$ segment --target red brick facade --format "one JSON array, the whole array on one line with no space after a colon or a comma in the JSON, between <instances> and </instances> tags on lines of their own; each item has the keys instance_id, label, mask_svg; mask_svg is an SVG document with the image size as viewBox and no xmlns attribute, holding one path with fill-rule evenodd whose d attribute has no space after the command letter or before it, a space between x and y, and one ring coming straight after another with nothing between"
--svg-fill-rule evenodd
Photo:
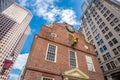
<instances>
[{"instance_id":1,"label":"red brick facade","mask_svg":"<svg viewBox=\"0 0 120 80\"><path fill-rule=\"evenodd\" d=\"M76 31L77 32L73 33L74 35L74 36L78 38L78 43L73 47L70 46L72 45L68 43L68 33L71 33L66 29L66 25L68 24L62 24L54 23L52 28L44 26L42 28L40 34L35 36L31 50L27 63L25 69L24 73L22 77L22 80L42 80L41 78L42 76L54 78L54 80L63 80L63 78L62 73L67 70L71 69L70 64L68 50L74 50L76 52L77 58L78 67L77 68L87 75L89 76L89 80L103 80L103 76L98 62L92 45L87 43L84 38L84 36ZM48 44L48 43L53 44L57 46L57 48L56 63L45 60ZM91 56L92 58L93 63L95 68L95 72L89 71L87 67L86 58L85 60L85 55ZM57 34L57 37L51 37L51 32L53 32ZM87 45L88 47L88 49L87 49L83 46Z\"/></svg>"}]
</instances>

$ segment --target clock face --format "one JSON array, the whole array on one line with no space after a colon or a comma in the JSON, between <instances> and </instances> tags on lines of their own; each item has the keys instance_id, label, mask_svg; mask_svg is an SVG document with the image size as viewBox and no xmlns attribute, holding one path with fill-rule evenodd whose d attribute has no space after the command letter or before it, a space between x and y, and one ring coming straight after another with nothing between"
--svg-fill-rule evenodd
<instances>
[{"instance_id":1,"label":"clock face","mask_svg":"<svg viewBox=\"0 0 120 80\"><path fill-rule=\"evenodd\" d=\"M72 33L76 31L75 30L72 26L66 26L67 30Z\"/></svg>"}]
</instances>

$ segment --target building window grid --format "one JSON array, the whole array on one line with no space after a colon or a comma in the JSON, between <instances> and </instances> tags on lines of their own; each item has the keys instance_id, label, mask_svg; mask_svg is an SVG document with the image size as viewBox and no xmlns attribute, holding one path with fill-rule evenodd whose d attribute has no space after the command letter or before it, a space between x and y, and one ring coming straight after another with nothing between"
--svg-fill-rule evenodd
<instances>
[{"instance_id":1,"label":"building window grid","mask_svg":"<svg viewBox=\"0 0 120 80\"><path fill-rule=\"evenodd\" d=\"M70 66L73 67L77 67L77 60L76 53L73 51L69 51L70 59Z\"/></svg>"},{"instance_id":2,"label":"building window grid","mask_svg":"<svg viewBox=\"0 0 120 80\"><path fill-rule=\"evenodd\" d=\"M104 34L107 32L103 29L102 32Z\"/></svg>"},{"instance_id":3,"label":"building window grid","mask_svg":"<svg viewBox=\"0 0 120 80\"><path fill-rule=\"evenodd\" d=\"M105 29L107 31L110 29L106 26Z\"/></svg>"},{"instance_id":4,"label":"building window grid","mask_svg":"<svg viewBox=\"0 0 120 80\"><path fill-rule=\"evenodd\" d=\"M118 42L116 38L113 38L112 41L114 44L117 44Z\"/></svg>"},{"instance_id":5,"label":"building window grid","mask_svg":"<svg viewBox=\"0 0 120 80\"><path fill-rule=\"evenodd\" d=\"M87 39L88 39L88 41L92 39L92 38L91 34Z\"/></svg>"},{"instance_id":6,"label":"building window grid","mask_svg":"<svg viewBox=\"0 0 120 80\"><path fill-rule=\"evenodd\" d=\"M93 32L96 28L94 24L91 28L91 29Z\"/></svg>"},{"instance_id":7,"label":"building window grid","mask_svg":"<svg viewBox=\"0 0 120 80\"><path fill-rule=\"evenodd\" d=\"M107 52L107 53L103 55L103 57L104 61L105 61L111 58L111 56L109 52Z\"/></svg>"},{"instance_id":8,"label":"building window grid","mask_svg":"<svg viewBox=\"0 0 120 80\"><path fill-rule=\"evenodd\" d=\"M106 12L107 8L105 7L103 7L101 11L102 14Z\"/></svg>"},{"instance_id":9,"label":"building window grid","mask_svg":"<svg viewBox=\"0 0 120 80\"><path fill-rule=\"evenodd\" d=\"M48 47L46 60L50 61L55 62L56 52L56 48L57 46L50 44L48 44Z\"/></svg>"},{"instance_id":10,"label":"building window grid","mask_svg":"<svg viewBox=\"0 0 120 80\"><path fill-rule=\"evenodd\" d=\"M115 16L113 16L115 15L111 13L106 19L108 21L112 20Z\"/></svg>"},{"instance_id":11,"label":"building window grid","mask_svg":"<svg viewBox=\"0 0 120 80\"><path fill-rule=\"evenodd\" d=\"M117 19L116 17L113 21L116 23L120 22L119 21L118 17Z\"/></svg>"},{"instance_id":12,"label":"building window grid","mask_svg":"<svg viewBox=\"0 0 120 80\"><path fill-rule=\"evenodd\" d=\"M114 62L115 61L111 61L110 63L112 68L114 68L112 69L116 68L116 66Z\"/></svg>"},{"instance_id":13,"label":"building window grid","mask_svg":"<svg viewBox=\"0 0 120 80\"><path fill-rule=\"evenodd\" d=\"M101 40L97 42L98 46L102 45L104 42L102 39Z\"/></svg>"},{"instance_id":14,"label":"building window grid","mask_svg":"<svg viewBox=\"0 0 120 80\"><path fill-rule=\"evenodd\" d=\"M112 48L113 44L112 41L109 41L108 43Z\"/></svg>"},{"instance_id":15,"label":"building window grid","mask_svg":"<svg viewBox=\"0 0 120 80\"><path fill-rule=\"evenodd\" d=\"M111 56L109 52L107 52L106 55L108 59L112 57Z\"/></svg>"},{"instance_id":16,"label":"building window grid","mask_svg":"<svg viewBox=\"0 0 120 80\"><path fill-rule=\"evenodd\" d=\"M95 35L95 39L96 41L100 39L101 35L98 33L96 37Z\"/></svg>"},{"instance_id":17,"label":"building window grid","mask_svg":"<svg viewBox=\"0 0 120 80\"><path fill-rule=\"evenodd\" d=\"M103 56L104 61L108 60L107 59L106 55L103 55Z\"/></svg>"},{"instance_id":18,"label":"building window grid","mask_svg":"<svg viewBox=\"0 0 120 80\"><path fill-rule=\"evenodd\" d=\"M109 33L105 35L105 39L107 40L111 38L113 36L112 32L109 32Z\"/></svg>"},{"instance_id":19,"label":"building window grid","mask_svg":"<svg viewBox=\"0 0 120 80\"><path fill-rule=\"evenodd\" d=\"M103 4L98 4L99 6L98 7L99 11L103 9L104 5L103 7Z\"/></svg>"},{"instance_id":20,"label":"building window grid","mask_svg":"<svg viewBox=\"0 0 120 80\"><path fill-rule=\"evenodd\" d=\"M107 49L106 45L105 44L104 47L103 45L100 49L101 54L102 53L108 50Z\"/></svg>"},{"instance_id":21,"label":"building window grid","mask_svg":"<svg viewBox=\"0 0 120 80\"><path fill-rule=\"evenodd\" d=\"M99 28L102 29L104 27L101 25L99 25Z\"/></svg>"},{"instance_id":22,"label":"building window grid","mask_svg":"<svg viewBox=\"0 0 120 80\"><path fill-rule=\"evenodd\" d=\"M110 29L106 26L103 30L102 30L103 35L104 34Z\"/></svg>"},{"instance_id":23,"label":"building window grid","mask_svg":"<svg viewBox=\"0 0 120 80\"><path fill-rule=\"evenodd\" d=\"M112 21L111 23L110 21L110 25L113 26L116 24Z\"/></svg>"},{"instance_id":24,"label":"building window grid","mask_svg":"<svg viewBox=\"0 0 120 80\"><path fill-rule=\"evenodd\" d=\"M110 64L108 62L106 65L108 70L111 70L112 69Z\"/></svg>"},{"instance_id":25,"label":"building window grid","mask_svg":"<svg viewBox=\"0 0 120 80\"><path fill-rule=\"evenodd\" d=\"M115 48L112 50L115 55L117 55L119 53L117 49Z\"/></svg>"},{"instance_id":26,"label":"building window grid","mask_svg":"<svg viewBox=\"0 0 120 80\"><path fill-rule=\"evenodd\" d=\"M119 25L114 28L114 29L116 32L120 32L120 23Z\"/></svg>"},{"instance_id":27,"label":"building window grid","mask_svg":"<svg viewBox=\"0 0 120 80\"><path fill-rule=\"evenodd\" d=\"M104 17L108 17L106 16L109 14L105 13L103 15Z\"/></svg>"},{"instance_id":28,"label":"building window grid","mask_svg":"<svg viewBox=\"0 0 120 80\"><path fill-rule=\"evenodd\" d=\"M95 70L93 62L91 57L90 56L86 56L86 60L88 69L90 71L94 71L95 73Z\"/></svg>"},{"instance_id":29,"label":"building window grid","mask_svg":"<svg viewBox=\"0 0 120 80\"><path fill-rule=\"evenodd\" d=\"M95 36L99 34L97 28L93 33L94 37Z\"/></svg>"}]
</instances>

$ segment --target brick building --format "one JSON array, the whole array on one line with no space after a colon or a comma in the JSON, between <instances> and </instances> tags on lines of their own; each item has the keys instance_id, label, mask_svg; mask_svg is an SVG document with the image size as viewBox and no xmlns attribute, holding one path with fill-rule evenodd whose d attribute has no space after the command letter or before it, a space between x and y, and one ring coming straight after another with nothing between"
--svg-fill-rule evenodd
<instances>
[{"instance_id":1,"label":"brick building","mask_svg":"<svg viewBox=\"0 0 120 80\"><path fill-rule=\"evenodd\" d=\"M103 76L98 62L92 45L87 43L85 40L83 35L74 30L73 26L70 25L66 23L54 23L53 25L49 25L43 26L39 35L35 35L35 36L31 50L24 72L22 76L21 80L103 80Z\"/></svg>"}]
</instances>

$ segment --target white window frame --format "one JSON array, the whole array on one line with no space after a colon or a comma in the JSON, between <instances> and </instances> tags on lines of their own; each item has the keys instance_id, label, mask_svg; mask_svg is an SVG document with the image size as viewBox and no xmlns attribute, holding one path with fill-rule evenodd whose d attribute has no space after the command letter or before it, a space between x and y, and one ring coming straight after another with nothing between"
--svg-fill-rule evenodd
<instances>
[{"instance_id":1,"label":"white window frame","mask_svg":"<svg viewBox=\"0 0 120 80\"><path fill-rule=\"evenodd\" d=\"M78 69L78 65L77 54L74 50L68 50L69 59L69 63L70 67L77 67ZM70 65L70 51L73 51L75 55L76 62L76 66L74 66Z\"/></svg>"},{"instance_id":2,"label":"white window frame","mask_svg":"<svg viewBox=\"0 0 120 80\"><path fill-rule=\"evenodd\" d=\"M95 69L92 58L91 56L86 55L85 57L86 59L87 67L89 71L91 71L95 72ZM92 64L92 66L93 70L89 70L88 64ZM91 61L92 62L87 62L87 57L89 57Z\"/></svg>"},{"instance_id":3,"label":"white window frame","mask_svg":"<svg viewBox=\"0 0 120 80\"><path fill-rule=\"evenodd\" d=\"M48 44L46 52L45 60L47 61L56 63L57 59L57 46L53 44L49 43ZM56 46L55 55L55 60L53 61L47 59L47 57L49 45L51 45Z\"/></svg>"},{"instance_id":4,"label":"white window frame","mask_svg":"<svg viewBox=\"0 0 120 80\"><path fill-rule=\"evenodd\" d=\"M55 80L54 78L42 76L41 79L42 80L44 79L42 78L46 78L50 79Z\"/></svg>"}]
</instances>

